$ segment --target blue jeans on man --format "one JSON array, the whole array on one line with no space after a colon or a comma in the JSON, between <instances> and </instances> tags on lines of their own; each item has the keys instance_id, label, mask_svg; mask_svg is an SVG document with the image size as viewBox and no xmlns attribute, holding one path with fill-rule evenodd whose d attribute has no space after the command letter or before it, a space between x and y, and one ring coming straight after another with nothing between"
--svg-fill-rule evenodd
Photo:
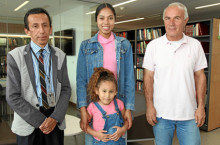
<instances>
[{"instance_id":1,"label":"blue jeans on man","mask_svg":"<svg viewBox=\"0 0 220 145\"><path fill-rule=\"evenodd\" d=\"M153 127L153 133L154 131L156 145L172 145L173 137L175 129L176 129L177 136L180 145L199 145L201 144L200 137L200 133L199 129L196 124L194 118L193 120L179 121L168 120L161 118L157 118L158 123L154 126Z\"/></svg>"}]
</instances>

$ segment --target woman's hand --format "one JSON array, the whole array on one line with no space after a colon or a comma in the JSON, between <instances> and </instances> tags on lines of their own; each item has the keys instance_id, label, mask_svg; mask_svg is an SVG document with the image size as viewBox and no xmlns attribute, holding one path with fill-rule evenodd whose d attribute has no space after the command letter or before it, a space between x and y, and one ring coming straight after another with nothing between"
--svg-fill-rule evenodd
<instances>
[{"instance_id":1,"label":"woman's hand","mask_svg":"<svg viewBox=\"0 0 220 145\"><path fill-rule=\"evenodd\" d=\"M128 121L128 128L129 130L132 126L132 119L131 110L126 110L124 115L124 119Z\"/></svg>"},{"instance_id":2,"label":"woman's hand","mask_svg":"<svg viewBox=\"0 0 220 145\"><path fill-rule=\"evenodd\" d=\"M87 133L87 128L88 124L91 120L91 117L88 112L87 113L86 107L82 107L80 108L81 118L80 123L80 127L83 131Z\"/></svg>"}]
</instances>

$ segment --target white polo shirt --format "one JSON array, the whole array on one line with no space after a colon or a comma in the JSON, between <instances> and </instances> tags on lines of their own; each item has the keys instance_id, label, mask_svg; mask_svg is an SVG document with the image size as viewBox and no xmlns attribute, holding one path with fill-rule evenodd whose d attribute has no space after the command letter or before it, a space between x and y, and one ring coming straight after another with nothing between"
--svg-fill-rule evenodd
<instances>
[{"instance_id":1,"label":"white polo shirt","mask_svg":"<svg viewBox=\"0 0 220 145\"><path fill-rule=\"evenodd\" d=\"M147 46L144 58L143 67L144 68L154 72L154 88L153 97L154 105L156 109L157 113L156 117L161 117L165 119L174 120L190 120L195 118L194 115L197 108L196 96L195 87L194 72L203 69L207 67L207 61L202 47L200 42L193 38L187 36L183 34L183 38L180 42L180 46L175 48L167 38L165 33L165 35L157 39L151 41Z\"/></svg>"}]
</instances>

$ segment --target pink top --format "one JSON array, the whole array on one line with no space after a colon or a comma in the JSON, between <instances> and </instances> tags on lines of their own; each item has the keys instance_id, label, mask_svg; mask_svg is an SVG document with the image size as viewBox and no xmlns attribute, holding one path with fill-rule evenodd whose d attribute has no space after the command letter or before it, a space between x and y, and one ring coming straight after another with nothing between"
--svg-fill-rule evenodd
<instances>
[{"instance_id":1,"label":"pink top","mask_svg":"<svg viewBox=\"0 0 220 145\"><path fill-rule=\"evenodd\" d=\"M93 102L91 102L87 108L88 112L91 116L93 119L93 129L96 131L103 130L105 122L103 118L102 119L102 114L100 110L97 108ZM114 102L113 100L109 105L102 105L99 103L104 110L104 112L105 110L108 116L108 114L112 114L116 113ZM118 106L120 111L122 111L124 109L124 105L122 101L118 99L116 99L117 101ZM96 138L94 138L98 140L100 139Z\"/></svg>"},{"instance_id":2,"label":"pink top","mask_svg":"<svg viewBox=\"0 0 220 145\"><path fill-rule=\"evenodd\" d=\"M103 49L103 67L107 69L108 69L114 73L116 80L117 78L117 67L116 56L116 52L115 41L113 33L111 33L110 37L107 39L102 36L99 33L98 36L98 40L101 45L102 45Z\"/></svg>"}]
</instances>

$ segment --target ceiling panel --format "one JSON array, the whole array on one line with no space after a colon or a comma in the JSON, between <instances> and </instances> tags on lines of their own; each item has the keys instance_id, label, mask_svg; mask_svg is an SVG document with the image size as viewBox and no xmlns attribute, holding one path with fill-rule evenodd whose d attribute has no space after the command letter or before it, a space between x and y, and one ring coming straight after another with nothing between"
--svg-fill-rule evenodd
<instances>
[{"instance_id":1,"label":"ceiling panel","mask_svg":"<svg viewBox=\"0 0 220 145\"><path fill-rule=\"evenodd\" d=\"M144 17L145 19L140 21L125 23L116 25L116 28L131 29L146 27L148 26L161 25L163 24L162 18L162 14L165 7L170 3L175 2L175 0L137 0L137 1L120 6L115 8L116 9L117 17L116 21L120 21L137 18ZM117 3L123 2L127 0L30 0L30 2L20 10L16 12L12 11L25 0L0 0L0 18L7 16L8 17L14 17L18 18L23 19L24 15L28 9L36 7L42 7L48 10L51 15L55 15L61 12L83 5L87 5L91 6L91 11L96 9L97 5L104 2L107 2L113 5ZM219 3L219 0L177 0L185 5L188 9L190 20L208 19L214 17L220 18L220 5L208 8L200 9L196 10L195 7L215 3ZM92 22L94 28L96 24L94 20L94 16L92 16L93 24ZM159 15L155 17L155 15Z\"/></svg>"}]
</instances>

